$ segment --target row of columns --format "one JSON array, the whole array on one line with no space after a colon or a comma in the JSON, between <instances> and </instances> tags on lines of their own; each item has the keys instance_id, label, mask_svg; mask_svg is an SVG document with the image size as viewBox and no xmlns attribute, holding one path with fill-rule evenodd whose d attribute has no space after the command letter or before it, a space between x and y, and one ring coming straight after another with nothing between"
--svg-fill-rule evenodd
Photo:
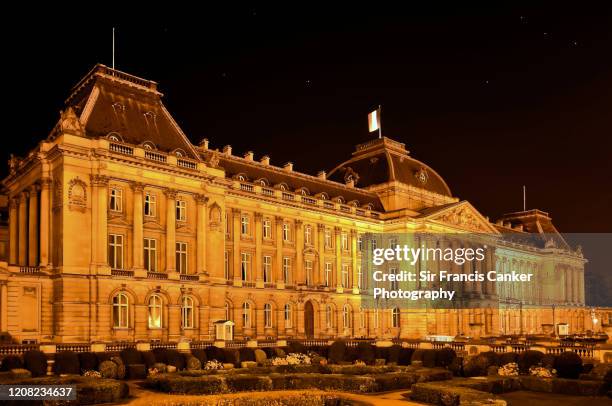
<instances>
[{"instance_id":1,"label":"row of columns","mask_svg":"<svg viewBox=\"0 0 612 406\"><path fill-rule=\"evenodd\" d=\"M584 283L583 272L577 269L573 268L565 268L564 274L565 284L565 298L566 302L573 303L584 303Z\"/></svg>"},{"instance_id":2,"label":"row of columns","mask_svg":"<svg viewBox=\"0 0 612 406\"><path fill-rule=\"evenodd\" d=\"M36 267L45 267L49 266L50 240L50 195L51 179L44 178L38 183L33 185L10 199L9 206L9 264L14 265Z\"/></svg>"}]
</instances>

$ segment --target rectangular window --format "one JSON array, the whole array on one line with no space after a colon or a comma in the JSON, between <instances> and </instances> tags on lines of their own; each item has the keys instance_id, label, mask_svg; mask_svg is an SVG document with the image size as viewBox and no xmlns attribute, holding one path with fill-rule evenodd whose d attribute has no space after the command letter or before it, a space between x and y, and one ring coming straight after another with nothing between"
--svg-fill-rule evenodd
<instances>
[{"instance_id":1,"label":"rectangular window","mask_svg":"<svg viewBox=\"0 0 612 406\"><path fill-rule=\"evenodd\" d=\"M389 239L389 246L391 249L395 249L398 244L397 242L397 238L393 238Z\"/></svg>"},{"instance_id":2,"label":"rectangular window","mask_svg":"<svg viewBox=\"0 0 612 406\"><path fill-rule=\"evenodd\" d=\"M231 224L229 216L227 212L225 214L225 230L226 238L229 238L231 234Z\"/></svg>"},{"instance_id":3,"label":"rectangular window","mask_svg":"<svg viewBox=\"0 0 612 406\"><path fill-rule=\"evenodd\" d=\"M288 242L290 241L290 236L291 238L290 231L290 225L287 223L283 223L283 241Z\"/></svg>"},{"instance_id":4,"label":"rectangular window","mask_svg":"<svg viewBox=\"0 0 612 406\"><path fill-rule=\"evenodd\" d=\"M350 284L349 277L349 267L347 264L343 264L342 267L342 280L341 284L343 288L349 288L349 282Z\"/></svg>"},{"instance_id":5,"label":"rectangular window","mask_svg":"<svg viewBox=\"0 0 612 406\"><path fill-rule=\"evenodd\" d=\"M306 260L305 263L305 273L306 281L305 281L307 286L312 286L313 280L313 261L311 260Z\"/></svg>"},{"instance_id":6,"label":"rectangular window","mask_svg":"<svg viewBox=\"0 0 612 406\"><path fill-rule=\"evenodd\" d=\"M109 203L109 207L110 211L117 212L122 212L122 190L118 188L111 188L110 191Z\"/></svg>"},{"instance_id":7,"label":"rectangular window","mask_svg":"<svg viewBox=\"0 0 612 406\"><path fill-rule=\"evenodd\" d=\"M156 240L149 238L144 238L144 266L147 271L152 272L157 272L157 261Z\"/></svg>"},{"instance_id":8,"label":"rectangular window","mask_svg":"<svg viewBox=\"0 0 612 406\"><path fill-rule=\"evenodd\" d=\"M224 253L224 276L226 280L229 280L230 278L230 266L229 253L230 252L226 251Z\"/></svg>"},{"instance_id":9,"label":"rectangular window","mask_svg":"<svg viewBox=\"0 0 612 406\"><path fill-rule=\"evenodd\" d=\"M270 256L264 255L263 258L263 275L264 283L271 283L272 281L272 274L271 276L272 268L272 257Z\"/></svg>"},{"instance_id":10,"label":"rectangular window","mask_svg":"<svg viewBox=\"0 0 612 406\"><path fill-rule=\"evenodd\" d=\"M109 234L108 242L109 246L109 264L112 269L123 269L123 235L115 234Z\"/></svg>"},{"instance_id":11,"label":"rectangular window","mask_svg":"<svg viewBox=\"0 0 612 406\"><path fill-rule=\"evenodd\" d=\"M371 242L371 249L373 253L374 251L377 247L377 241L374 239L372 239Z\"/></svg>"},{"instance_id":12,"label":"rectangular window","mask_svg":"<svg viewBox=\"0 0 612 406\"><path fill-rule=\"evenodd\" d=\"M245 236L249 235L250 234L249 231L250 231L249 227L250 223L249 220L250 220L248 215L247 214L243 214L241 217L241 234Z\"/></svg>"},{"instance_id":13,"label":"rectangular window","mask_svg":"<svg viewBox=\"0 0 612 406\"><path fill-rule=\"evenodd\" d=\"M251 253L241 253L241 280L244 281L250 281L251 258Z\"/></svg>"},{"instance_id":14,"label":"rectangular window","mask_svg":"<svg viewBox=\"0 0 612 406\"><path fill-rule=\"evenodd\" d=\"M349 249L348 238L348 234L345 232L344 231L341 235L342 250L344 251L348 251Z\"/></svg>"},{"instance_id":15,"label":"rectangular window","mask_svg":"<svg viewBox=\"0 0 612 406\"><path fill-rule=\"evenodd\" d=\"M266 239L271 239L272 237L272 233L271 220L266 218L267 219L264 219L262 224L263 228L263 238Z\"/></svg>"},{"instance_id":16,"label":"rectangular window","mask_svg":"<svg viewBox=\"0 0 612 406\"><path fill-rule=\"evenodd\" d=\"M291 284L291 258L287 257L283 257L283 276L285 284Z\"/></svg>"},{"instance_id":17,"label":"rectangular window","mask_svg":"<svg viewBox=\"0 0 612 406\"><path fill-rule=\"evenodd\" d=\"M326 262L325 265L325 286L329 287L330 285L331 287L332 279L332 263L330 262Z\"/></svg>"},{"instance_id":18,"label":"rectangular window","mask_svg":"<svg viewBox=\"0 0 612 406\"><path fill-rule=\"evenodd\" d=\"M186 274L188 270L187 261L187 242L176 242L176 270L182 274Z\"/></svg>"},{"instance_id":19,"label":"rectangular window","mask_svg":"<svg viewBox=\"0 0 612 406\"><path fill-rule=\"evenodd\" d=\"M394 280L390 281L390 289L393 290L398 290L399 284L399 283L394 277ZM397 269L395 268L390 268L389 271L389 275L396 275L397 273Z\"/></svg>"},{"instance_id":20,"label":"rectangular window","mask_svg":"<svg viewBox=\"0 0 612 406\"><path fill-rule=\"evenodd\" d=\"M176 220L179 221L186 221L187 219L187 202L184 200L177 200L176 203Z\"/></svg>"},{"instance_id":21,"label":"rectangular window","mask_svg":"<svg viewBox=\"0 0 612 406\"><path fill-rule=\"evenodd\" d=\"M307 225L304 230L304 236L305 244L308 245L312 245L312 227L309 225Z\"/></svg>"},{"instance_id":22,"label":"rectangular window","mask_svg":"<svg viewBox=\"0 0 612 406\"><path fill-rule=\"evenodd\" d=\"M359 235L357 241L357 243L358 251L361 252L363 251L363 239L361 235Z\"/></svg>"},{"instance_id":23,"label":"rectangular window","mask_svg":"<svg viewBox=\"0 0 612 406\"><path fill-rule=\"evenodd\" d=\"M332 243L331 230L327 228L326 228L324 232L325 249L326 248L332 248Z\"/></svg>"},{"instance_id":24,"label":"rectangular window","mask_svg":"<svg viewBox=\"0 0 612 406\"><path fill-rule=\"evenodd\" d=\"M147 192L146 194L145 192L144 203L144 215L147 216L151 217L155 217L156 213L156 196L152 194Z\"/></svg>"},{"instance_id":25,"label":"rectangular window","mask_svg":"<svg viewBox=\"0 0 612 406\"><path fill-rule=\"evenodd\" d=\"M362 271L361 269L361 265L357 265L357 279L358 287L359 289L363 289L364 284Z\"/></svg>"}]
</instances>

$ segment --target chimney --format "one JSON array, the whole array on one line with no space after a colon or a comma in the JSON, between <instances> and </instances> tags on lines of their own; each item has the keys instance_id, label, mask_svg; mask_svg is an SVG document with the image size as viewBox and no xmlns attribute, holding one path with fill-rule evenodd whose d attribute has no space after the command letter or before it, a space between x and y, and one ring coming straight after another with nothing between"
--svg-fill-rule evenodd
<instances>
[{"instance_id":1,"label":"chimney","mask_svg":"<svg viewBox=\"0 0 612 406\"><path fill-rule=\"evenodd\" d=\"M325 180L326 178L326 171L322 170L318 172L317 176L320 180L321 179Z\"/></svg>"},{"instance_id":2,"label":"chimney","mask_svg":"<svg viewBox=\"0 0 612 406\"><path fill-rule=\"evenodd\" d=\"M201 148L207 150L209 147L209 140L206 138L204 138L200 141L199 146Z\"/></svg>"},{"instance_id":3,"label":"chimney","mask_svg":"<svg viewBox=\"0 0 612 406\"><path fill-rule=\"evenodd\" d=\"M223 147L223 153L228 155L232 155L232 149L231 145L227 145Z\"/></svg>"},{"instance_id":4,"label":"chimney","mask_svg":"<svg viewBox=\"0 0 612 406\"><path fill-rule=\"evenodd\" d=\"M244 154L244 158L249 161L253 161L254 157L254 153L251 151L249 151Z\"/></svg>"},{"instance_id":5,"label":"chimney","mask_svg":"<svg viewBox=\"0 0 612 406\"><path fill-rule=\"evenodd\" d=\"M291 172L293 171L293 164L292 162L288 162L283 165L283 169L286 171Z\"/></svg>"},{"instance_id":6,"label":"chimney","mask_svg":"<svg viewBox=\"0 0 612 406\"><path fill-rule=\"evenodd\" d=\"M270 157L266 155L264 156L260 159L260 162L265 165L270 165Z\"/></svg>"}]
</instances>

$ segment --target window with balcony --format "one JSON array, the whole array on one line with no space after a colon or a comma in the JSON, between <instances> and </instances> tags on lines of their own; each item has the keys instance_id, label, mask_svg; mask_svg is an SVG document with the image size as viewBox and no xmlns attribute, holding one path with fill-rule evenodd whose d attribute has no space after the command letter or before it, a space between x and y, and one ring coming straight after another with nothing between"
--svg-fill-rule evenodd
<instances>
[{"instance_id":1,"label":"window with balcony","mask_svg":"<svg viewBox=\"0 0 612 406\"><path fill-rule=\"evenodd\" d=\"M147 271L152 272L157 272L157 247L156 240L151 238L144 238L144 266Z\"/></svg>"},{"instance_id":2,"label":"window with balcony","mask_svg":"<svg viewBox=\"0 0 612 406\"><path fill-rule=\"evenodd\" d=\"M187 242L176 242L176 269L179 273L183 274L187 274L188 270L188 261Z\"/></svg>"},{"instance_id":3,"label":"window with balcony","mask_svg":"<svg viewBox=\"0 0 612 406\"><path fill-rule=\"evenodd\" d=\"M155 217L156 215L156 207L157 209L156 202L156 196L148 192L146 192L144 198L144 215L150 217Z\"/></svg>"},{"instance_id":4,"label":"window with balcony","mask_svg":"<svg viewBox=\"0 0 612 406\"><path fill-rule=\"evenodd\" d=\"M113 212L122 212L123 202L123 194L121 189L114 187L110 189L109 204L109 210Z\"/></svg>"},{"instance_id":5,"label":"window with balcony","mask_svg":"<svg viewBox=\"0 0 612 406\"><path fill-rule=\"evenodd\" d=\"M264 283L271 283L272 281L272 257L264 254L263 259L263 275Z\"/></svg>"},{"instance_id":6,"label":"window with balcony","mask_svg":"<svg viewBox=\"0 0 612 406\"><path fill-rule=\"evenodd\" d=\"M124 259L123 250L124 247L123 242L123 235L115 234L109 234L108 240L109 248L108 253L109 259L108 257L109 264L112 269L123 269L123 257Z\"/></svg>"},{"instance_id":7,"label":"window with balcony","mask_svg":"<svg viewBox=\"0 0 612 406\"><path fill-rule=\"evenodd\" d=\"M176 220L179 221L187 221L187 202L184 200L177 200L176 203Z\"/></svg>"}]
</instances>

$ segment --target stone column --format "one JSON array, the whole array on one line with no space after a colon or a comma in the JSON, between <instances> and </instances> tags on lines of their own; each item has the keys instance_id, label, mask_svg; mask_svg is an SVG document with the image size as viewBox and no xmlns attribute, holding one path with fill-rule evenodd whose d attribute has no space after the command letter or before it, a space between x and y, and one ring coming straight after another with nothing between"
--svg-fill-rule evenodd
<instances>
[{"instance_id":1,"label":"stone column","mask_svg":"<svg viewBox=\"0 0 612 406\"><path fill-rule=\"evenodd\" d=\"M166 201L166 273L176 272L175 260L176 252L176 217L176 197L177 193L176 190L170 189L165 189Z\"/></svg>"},{"instance_id":2,"label":"stone column","mask_svg":"<svg viewBox=\"0 0 612 406\"><path fill-rule=\"evenodd\" d=\"M143 194L144 184L138 182L134 182L131 184L133 192L133 239L132 243L133 253L133 269L137 271L144 269L144 250L143 245L144 241L143 228Z\"/></svg>"},{"instance_id":3,"label":"stone column","mask_svg":"<svg viewBox=\"0 0 612 406\"><path fill-rule=\"evenodd\" d=\"M208 197L199 194L195 196L197 212L196 251L196 274L203 274L206 270L206 252L207 248L206 243L206 236L205 232L206 228L207 214L206 205L208 201Z\"/></svg>"},{"instance_id":4,"label":"stone column","mask_svg":"<svg viewBox=\"0 0 612 406\"><path fill-rule=\"evenodd\" d=\"M277 283L281 283L283 287L285 283L282 270L283 258L283 232L282 234L283 218L280 216L275 216L276 242L276 268L273 272L276 277Z\"/></svg>"},{"instance_id":5,"label":"stone column","mask_svg":"<svg viewBox=\"0 0 612 406\"><path fill-rule=\"evenodd\" d=\"M565 293L564 302L571 302L571 281L570 272L568 268L565 268L563 273L564 277L565 287Z\"/></svg>"},{"instance_id":6,"label":"stone column","mask_svg":"<svg viewBox=\"0 0 612 406\"><path fill-rule=\"evenodd\" d=\"M306 280L304 272L303 256L304 242L304 238L302 226L303 222L300 220L295 220L295 245L296 253L295 276L295 280L291 282L296 286L300 283L305 283Z\"/></svg>"},{"instance_id":7,"label":"stone column","mask_svg":"<svg viewBox=\"0 0 612 406\"><path fill-rule=\"evenodd\" d=\"M574 278L573 283L574 281L574 298L573 302L578 304L579 300L579 275L578 270L574 268L572 270Z\"/></svg>"},{"instance_id":8,"label":"stone column","mask_svg":"<svg viewBox=\"0 0 612 406\"><path fill-rule=\"evenodd\" d=\"M336 273L335 271L336 288L338 292L342 291L341 279L342 277L342 251L341 234L342 232L340 227L334 227L335 238L335 242L336 264Z\"/></svg>"},{"instance_id":9,"label":"stone column","mask_svg":"<svg viewBox=\"0 0 612 406\"><path fill-rule=\"evenodd\" d=\"M263 234L262 223L263 217L262 213L254 213L255 225L254 233L255 237L255 253L252 266L255 271L255 277L256 287L263 288L264 286L262 250L263 238Z\"/></svg>"},{"instance_id":10,"label":"stone column","mask_svg":"<svg viewBox=\"0 0 612 406\"><path fill-rule=\"evenodd\" d=\"M8 296L7 281L2 281L0 285L0 332L4 332L8 331Z\"/></svg>"},{"instance_id":11,"label":"stone column","mask_svg":"<svg viewBox=\"0 0 612 406\"><path fill-rule=\"evenodd\" d=\"M319 252L318 259L318 272L315 272L314 281L315 284L323 284L325 279L325 235L324 237L325 229L325 225L321 224L317 224L318 236L318 254Z\"/></svg>"},{"instance_id":12,"label":"stone column","mask_svg":"<svg viewBox=\"0 0 612 406\"><path fill-rule=\"evenodd\" d=\"M359 293L358 282L359 284L357 270L358 266L357 259L357 239L358 235L356 230L351 230L350 234L351 242L350 240L351 259L351 263L352 283L353 293Z\"/></svg>"},{"instance_id":13,"label":"stone column","mask_svg":"<svg viewBox=\"0 0 612 406\"><path fill-rule=\"evenodd\" d=\"M579 302L582 304L586 303L585 302L585 291L584 278L585 276L584 269L578 270L579 274Z\"/></svg>"},{"instance_id":14,"label":"stone column","mask_svg":"<svg viewBox=\"0 0 612 406\"><path fill-rule=\"evenodd\" d=\"M233 252L232 260L234 286L235 285L241 286L241 261L240 242L241 236L240 221L241 211L238 209L235 208L231 209L232 215L232 225Z\"/></svg>"},{"instance_id":15,"label":"stone column","mask_svg":"<svg viewBox=\"0 0 612 406\"><path fill-rule=\"evenodd\" d=\"M30 187L30 195L28 213L29 220L28 223L28 266L35 267L39 265L38 250L38 234L39 230L38 215L38 196L39 186L35 184Z\"/></svg>"},{"instance_id":16,"label":"stone column","mask_svg":"<svg viewBox=\"0 0 612 406\"><path fill-rule=\"evenodd\" d=\"M19 253L18 230L19 224L18 226L19 199L14 197L9 200L9 264L14 265L18 263Z\"/></svg>"},{"instance_id":17,"label":"stone column","mask_svg":"<svg viewBox=\"0 0 612 406\"><path fill-rule=\"evenodd\" d=\"M51 209L50 200L51 178L44 178L41 182L40 211L40 267L48 267L50 263L50 221Z\"/></svg>"},{"instance_id":18,"label":"stone column","mask_svg":"<svg viewBox=\"0 0 612 406\"><path fill-rule=\"evenodd\" d=\"M18 235L19 243L19 256L18 262L20 266L27 266L28 256L27 257L28 249L27 245L28 243L28 230L27 223L28 213L27 206L28 196L28 192L24 191L20 194L19 209L19 217L18 215L19 225Z\"/></svg>"},{"instance_id":19,"label":"stone column","mask_svg":"<svg viewBox=\"0 0 612 406\"><path fill-rule=\"evenodd\" d=\"M100 175L92 175L91 178L92 190L93 188L92 197L92 260L98 266L108 265L108 241L107 218L108 192L108 177Z\"/></svg>"}]
</instances>

